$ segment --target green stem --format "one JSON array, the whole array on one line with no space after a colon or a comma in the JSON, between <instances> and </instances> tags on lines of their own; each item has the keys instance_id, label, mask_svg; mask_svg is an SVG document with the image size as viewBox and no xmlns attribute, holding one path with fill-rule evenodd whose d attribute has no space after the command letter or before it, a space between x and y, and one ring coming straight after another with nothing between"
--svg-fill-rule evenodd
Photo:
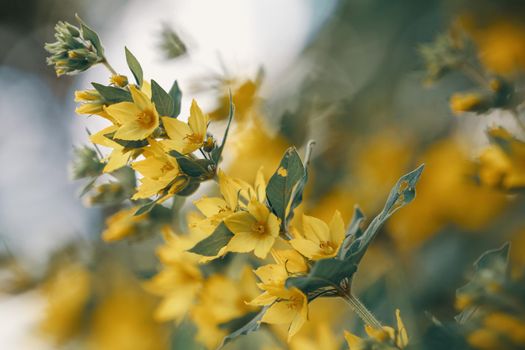
<instances>
[{"instance_id":1,"label":"green stem","mask_svg":"<svg viewBox=\"0 0 525 350\"><path fill-rule=\"evenodd\" d=\"M349 293L340 294L341 296L357 315L368 325L376 329L382 329L382 325L368 309L363 305L359 299L349 292Z\"/></svg>"},{"instance_id":2,"label":"green stem","mask_svg":"<svg viewBox=\"0 0 525 350\"><path fill-rule=\"evenodd\" d=\"M104 57L102 62L101 63L114 75L118 75L116 71L109 63L105 57Z\"/></svg>"}]
</instances>

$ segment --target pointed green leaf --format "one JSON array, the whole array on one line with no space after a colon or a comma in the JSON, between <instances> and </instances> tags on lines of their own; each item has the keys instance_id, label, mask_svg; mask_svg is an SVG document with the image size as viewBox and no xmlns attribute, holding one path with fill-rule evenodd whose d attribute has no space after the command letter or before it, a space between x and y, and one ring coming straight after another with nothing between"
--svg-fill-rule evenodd
<instances>
[{"instance_id":1,"label":"pointed green leaf","mask_svg":"<svg viewBox=\"0 0 525 350\"><path fill-rule=\"evenodd\" d=\"M143 80L143 71L141 66L139 62L133 54L129 51L127 47L125 47L125 51L126 59L128 66L132 73L136 81L137 85L142 86Z\"/></svg>"},{"instance_id":2,"label":"pointed green leaf","mask_svg":"<svg viewBox=\"0 0 525 350\"><path fill-rule=\"evenodd\" d=\"M295 148L296 147L290 147L285 153L276 172L272 176L268 182L266 191L267 199L273 211L281 220L282 227L286 227L286 218L288 206L290 202L294 188L304 176L305 172L303 164Z\"/></svg>"},{"instance_id":3,"label":"pointed green leaf","mask_svg":"<svg viewBox=\"0 0 525 350\"><path fill-rule=\"evenodd\" d=\"M216 228L212 234L203 240L199 242L192 248L189 251L193 253L205 256L216 256L222 248L226 246L233 236L233 234L226 226L222 221Z\"/></svg>"},{"instance_id":4,"label":"pointed green leaf","mask_svg":"<svg viewBox=\"0 0 525 350\"><path fill-rule=\"evenodd\" d=\"M361 237L364 231L363 224L364 224L365 216L364 214L358 206L354 206L354 214L351 222L346 232L344 240L339 251L338 256L341 260L345 258L349 250L352 243L357 239Z\"/></svg>"},{"instance_id":5,"label":"pointed green leaf","mask_svg":"<svg viewBox=\"0 0 525 350\"><path fill-rule=\"evenodd\" d=\"M246 335L259 329L261 320L267 310L270 306L266 306L261 309L261 311L254 316L250 321L240 328L226 336L218 347L218 350L225 346L229 342L242 335Z\"/></svg>"},{"instance_id":6,"label":"pointed green leaf","mask_svg":"<svg viewBox=\"0 0 525 350\"><path fill-rule=\"evenodd\" d=\"M182 92L179 87L177 81L175 80L169 92L169 94L173 101L173 105L174 107L172 114L169 116L175 117L175 118L179 116L181 110L181 106Z\"/></svg>"},{"instance_id":7,"label":"pointed green leaf","mask_svg":"<svg viewBox=\"0 0 525 350\"><path fill-rule=\"evenodd\" d=\"M232 120L234 116L235 110L235 106L233 105L233 101L232 96L230 91L230 104L229 115L226 129L220 146L213 149L211 153L212 159L218 167L218 165L221 159L222 154L228 135Z\"/></svg>"},{"instance_id":8,"label":"pointed green leaf","mask_svg":"<svg viewBox=\"0 0 525 350\"><path fill-rule=\"evenodd\" d=\"M154 102L156 109L161 116L172 116L174 109L174 103L172 98L155 80L151 80L152 97L152 101Z\"/></svg>"},{"instance_id":9,"label":"pointed green leaf","mask_svg":"<svg viewBox=\"0 0 525 350\"><path fill-rule=\"evenodd\" d=\"M289 211L287 217L287 222L293 219L294 213L294 209L302 203L304 189L308 180L308 166L310 162L311 155L313 147L316 141L310 140L306 147L306 152L304 160L304 169L303 174L297 184L293 189L293 193L291 197L291 201Z\"/></svg>"},{"instance_id":10,"label":"pointed green leaf","mask_svg":"<svg viewBox=\"0 0 525 350\"><path fill-rule=\"evenodd\" d=\"M287 288L294 287L298 288L304 293L308 295L314 294L321 289L328 288L338 288L342 280L346 278L351 278L357 269L357 265L345 261L334 258L330 258L317 261L313 266L307 276L291 277L287 279L286 284Z\"/></svg>"},{"instance_id":11,"label":"pointed green leaf","mask_svg":"<svg viewBox=\"0 0 525 350\"><path fill-rule=\"evenodd\" d=\"M82 36L85 39L90 41L96 49L98 56L103 57L104 53L104 50L99 37L97 33L87 26L85 22L76 14L75 16L81 26Z\"/></svg>"},{"instance_id":12,"label":"pointed green leaf","mask_svg":"<svg viewBox=\"0 0 525 350\"><path fill-rule=\"evenodd\" d=\"M361 237L353 241L348 250L345 259L351 261L357 265L364 255L368 247L379 231L384 222L396 211L412 201L415 197L415 186L419 179L425 165L420 165L418 168L407 174L401 177L391 191L383 209L371 222Z\"/></svg>"},{"instance_id":13,"label":"pointed green leaf","mask_svg":"<svg viewBox=\"0 0 525 350\"><path fill-rule=\"evenodd\" d=\"M133 102L132 97L129 91L116 87L111 86L107 86L93 82L92 81L92 86L96 89L108 104L112 104L122 102Z\"/></svg>"}]
</instances>

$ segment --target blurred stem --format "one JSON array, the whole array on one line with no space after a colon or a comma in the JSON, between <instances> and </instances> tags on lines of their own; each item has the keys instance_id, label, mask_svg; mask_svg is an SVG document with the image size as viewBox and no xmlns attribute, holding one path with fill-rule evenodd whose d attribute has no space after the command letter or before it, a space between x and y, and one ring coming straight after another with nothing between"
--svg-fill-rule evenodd
<instances>
[{"instance_id":1,"label":"blurred stem","mask_svg":"<svg viewBox=\"0 0 525 350\"><path fill-rule=\"evenodd\" d=\"M477 70L470 64L466 62L461 65L461 69L465 75L473 81L473 82L478 84L486 88L490 89L490 84L486 77Z\"/></svg>"},{"instance_id":2,"label":"blurred stem","mask_svg":"<svg viewBox=\"0 0 525 350\"><path fill-rule=\"evenodd\" d=\"M111 73L112 74L114 75L118 75L116 71L109 63L105 57L104 57L102 62L101 62Z\"/></svg>"},{"instance_id":3,"label":"blurred stem","mask_svg":"<svg viewBox=\"0 0 525 350\"><path fill-rule=\"evenodd\" d=\"M357 315L368 325L376 329L382 329L382 325L375 317L361 302L361 301L350 292L348 293L341 294L341 296Z\"/></svg>"}]
</instances>

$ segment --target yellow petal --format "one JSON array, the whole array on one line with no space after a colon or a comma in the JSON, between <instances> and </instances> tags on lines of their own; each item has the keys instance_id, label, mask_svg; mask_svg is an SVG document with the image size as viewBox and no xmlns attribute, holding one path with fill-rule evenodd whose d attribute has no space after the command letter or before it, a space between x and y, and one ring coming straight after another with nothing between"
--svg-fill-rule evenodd
<instances>
[{"instance_id":1,"label":"yellow petal","mask_svg":"<svg viewBox=\"0 0 525 350\"><path fill-rule=\"evenodd\" d=\"M200 108L195 100L192 100L192 104L190 108L190 116L188 119L188 123L193 133L200 135L204 137L206 135L208 120L208 116L204 114Z\"/></svg>"},{"instance_id":2,"label":"yellow petal","mask_svg":"<svg viewBox=\"0 0 525 350\"><path fill-rule=\"evenodd\" d=\"M248 204L247 208L249 213L259 222L266 222L270 213L268 208L263 204L257 201L253 200L251 200Z\"/></svg>"},{"instance_id":3,"label":"yellow petal","mask_svg":"<svg viewBox=\"0 0 525 350\"><path fill-rule=\"evenodd\" d=\"M249 233L238 233L233 236L227 245L227 250L233 252L245 253L251 251L255 248L257 241L253 234Z\"/></svg>"},{"instance_id":4,"label":"yellow petal","mask_svg":"<svg viewBox=\"0 0 525 350\"><path fill-rule=\"evenodd\" d=\"M345 339L346 340L349 347L349 350L361 350L362 344L363 342L362 338L359 337L347 331L344 331L344 335Z\"/></svg>"},{"instance_id":5,"label":"yellow petal","mask_svg":"<svg viewBox=\"0 0 525 350\"><path fill-rule=\"evenodd\" d=\"M207 217L211 217L218 214L223 211L228 210L228 206L226 202L222 198L214 197L204 197L194 202L194 205Z\"/></svg>"},{"instance_id":6,"label":"yellow petal","mask_svg":"<svg viewBox=\"0 0 525 350\"><path fill-rule=\"evenodd\" d=\"M342 218L341 213L337 210L336 210L330 222L329 227L330 234L332 242L336 243L337 247L338 246L343 242L345 235L345 229L344 222Z\"/></svg>"},{"instance_id":7,"label":"yellow petal","mask_svg":"<svg viewBox=\"0 0 525 350\"><path fill-rule=\"evenodd\" d=\"M310 259L313 259L319 255L319 244L306 239L301 238L297 238L289 241L293 248L295 249L304 256Z\"/></svg>"},{"instance_id":8,"label":"yellow petal","mask_svg":"<svg viewBox=\"0 0 525 350\"><path fill-rule=\"evenodd\" d=\"M150 128L146 129L141 126L137 121L131 121L133 122L128 122L120 127L115 134L114 138L122 140L131 140L129 141L138 140L142 140L148 137L153 132L154 128Z\"/></svg>"},{"instance_id":9,"label":"yellow petal","mask_svg":"<svg viewBox=\"0 0 525 350\"><path fill-rule=\"evenodd\" d=\"M117 122L121 124L136 120L137 116L142 112L134 103L130 102L121 102L109 106L104 109L110 116L114 118Z\"/></svg>"},{"instance_id":10,"label":"yellow petal","mask_svg":"<svg viewBox=\"0 0 525 350\"><path fill-rule=\"evenodd\" d=\"M262 259L265 259L268 254L273 246L275 242L275 237L274 237L270 235L265 235L265 236L261 238L256 242L254 250L254 254L258 257Z\"/></svg>"},{"instance_id":11,"label":"yellow petal","mask_svg":"<svg viewBox=\"0 0 525 350\"><path fill-rule=\"evenodd\" d=\"M108 161L103 170L104 173L109 173L114 171L126 165L128 162L132 154L132 152L128 151L124 152L124 150L119 148L115 148L111 153L108 158Z\"/></svg>"},{"instance_id":12,"label":"yellow petal","mask_svg":"<svg viewBox=\"0 0 525 350\"><path fill-rule=\"evenodd\" d=\"M326 242L330 240L329 228L327 224L323 221L319 219L312 216L303 215L303 229L305 237L310 240L316 242L322 241Z\"/></svg>"},{"instance_id":13,"label":"yellow petal","mask_svg":"<svg viewBox=\"0 0 525 350\"><path fill-rule=\"evenodd\" d=\"M130 85L129 88L135 105L141 110L152 109L153 107L152 103L150 99L145 93L141 91L134 85Z\"/></svg>"},{"instance_id":14,"label":"yellow petal","mask_svg":"<svg viewBox=\"0 0 525 350\"><path fill-rule=\"evenodd\" d=\"M399 309L396 309L396 313L395 311L397 323L398 333L397 343L398 347L402 348L407 346L409 340L407 332L404 324L401 318Z\"/></svg>"},{"instance_id":15,"label":"yellow petal","mask_svg":"<svg viewBox=\"0 0 525 350\"><path fill-rule=\"evenodd\" d=\"M252 234L253 230L256 220L251 214L247 212L242 211L233 214L224 220L224 222L229 229L236 235L241 233L248 234Z\"/></svg>"},{"instance_id":16,"label":"yellow petal","mask_svg":"<svg viewBox=\"0 0 525 350\"><path fill-rule=\"evenodd\" d=\"M288 307L287 301L278 301L271 306L266 312L260 321L264 323L275 324L284 324L291 323L295 317L296 311Z\"/></svg>"},{"instance_id":17,"label":"yellow petal","mask_svg":"<svg viewBox=\"0 0 525 350\"><path fill-rule=\"evenodd\" d=\"M264 178L263 167L261 166L258 170L256 174L255 183L255 189L257 197L257 201L262 202L266 199L266 182Z\"/></svg>"}]
</instances>

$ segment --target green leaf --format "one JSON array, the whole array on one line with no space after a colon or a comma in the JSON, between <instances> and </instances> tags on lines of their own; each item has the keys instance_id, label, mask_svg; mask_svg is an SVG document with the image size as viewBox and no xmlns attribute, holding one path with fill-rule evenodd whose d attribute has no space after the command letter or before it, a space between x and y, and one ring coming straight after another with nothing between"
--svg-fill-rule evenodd
<instances>
[{"instance_id":1,"label":"green leaf","mask_svg":"<svg viewBox=\"0 0 525 350\"><path fill-rule=\"evenodd\" d=\"M85 39L90 41L96 49L98 56L103 57L104 53L104 50L99 37L97 33L87 26L85 22L76 14L75 16L81 26L82 36Z\"/></svg>"},{"instance_id":2,"label":"green leaf","mask_svg":"<svg viewBox=\"0 0 525 350\"><path fill-rule=\"evenodd\" d=\"M200 184L201 182L197 180L190 180L188 184L181 190L178 192L177 193L178 196L185 197L189 196L197 191L197 190L200 186Z\"/></svg>"},{"instance_id":3,"label":"green leaf","mask_svg":"<svg viewBox=\"0 0 525 350\"><path fill-rule=\"evenodd\" d=\"M148 141L146 140L125 140L114 138L115 132L114 132L103 135L117 143L122 146L126 149L135 149L144 147L148 145Z\"/></svg>"},{"instance_id":4,"label":"green leaf","mask_svg":"<svg viewBox=\"0 0 525 350\"><path fill-rule=\"evenodd\" d=\"M205 256L216 256L223 247L226 246L233 236L233 234L226 226L222 221L210 236L197 243L194 247L189 250L190 252Z\"/></svg>"},{"instance_id":5,"label":"green leaf","mask_svg":"<svg viewBox=\"0 0 525 350\"><path fill-rule=\"evenodd\" d=\"M380 214L375 217L362 235L353 241L346 253L345 259L350 260L357 265L364 255L368 247L379 231L384 222L396 211L412 201L415 197L415 186L419 179L425 165L420 165L418 168L407 174L401 177L391 191L383 209Z\"/></svg>"},{"instance_id":6,"label":"green leaf","mask_svg":"<svg viewBox=\"0 0 525 350\"><path fill-rule=\"evenodd\" d=\"M133 102L132 97L129 91L116 87L111 86L107 86L93 82L92 81L92 86L98 91L105 101L111 104L122 102Z\"/></svg>"},{"instance_id":7,"label":"green leaf","mask_svg":"<svg viewBox=\"0 0 525 350\"><path fill-rule=\"evenodd\" d=\"M134 216L137 216L143 214L148 213L153 210L157 203L160 199L160 197L143 205L134 213Z\"/></svg>"},{"instance_id":8,"label":"green leaf","mask_svg":"<svg viewBox=\"0 0 525 350\"><path fill-rule=\"evenodd\" d=\"M98 177L95 177L89 180L83 187L79 194L79 197L82 197L90 191L94 186Z\"/></svg>"},{"instance_id":9,"label":"green leaf","mask_svg":"<svg viewBox=\"0 0 525 350\"><path fill-rule=\"evenodd\" d=\"M384 208L378 216L376 216L366 230L362 233L361 224L364 219L363 213L356 207L353 220L348 230L345 239L336 258L325 259L315 262L307 276L291 277L286 280L286 287L296 287L300 289L312 299L318 296L320 292L326 289L338 289L343 280L350 281L367 249L383 223L388 218L397 210L413 200L415 196L415 187L423 169L422 165L415 170L401 177L391 191Z\"/></svg>"},{"instance_id":10,"label":"green leaf","mask_svg":"<svg viewBox=\"0 0 525 350\"><path fill-rule=\"evenodd\" d=\"M261 309L261 311L255 315L252 319L243 326L235 331L226 336L218 347L217 349L221 349L223 347L229 342L238 337L242 335L246 335L259 329L261 320L267 310L270 306L266 306Z\"/></svg>"},{"instance_id":11,"label":"green leaf","mask_svg":"<svg viewBox=\"0 0 525 350\"><path fill-rule=\"evenodd\" d=\"M134 76L135 79L137 83L137 85L142 86L143 80L143 71L139 62L133 54L129 51L127 47L125 47L125 51L126 59L128 66Z\"/></svg>"},{"instance_id":12,"label":"green leaf","mask_svg":"<svg viewBox=\"0 0 525 350\"><path fill-rule=\"evenodd\" d=\"M286 218L288 206L295 187L301 179L303 179L305 175L304 167L299 155L294 147L290 147L285 153L276 172L273 174L268 183L266 191L267 199L273 211L281 220L282 227L286 227Z\"/></svg>"},{"instance_id":13,"label":"green leaf","mask_svg":"<svg viewBox=\"0 0 525 350\"><path fill-rule=\"evenodd\" d=\"M174 111L174 102L172 98L155 80L151 80L152 97L152 101L154 102L156 109L161 116L172 116Z\"/></svg>"},{"instance_id":14,"label":"green leaf","mask_svg":"<svg viewBox=\"0 0 525 350\"><path fill-rule=\"evenodd\" d=\"M173 150L168 153L177 159L177 162L180 168L183 172L191 177L195 178L199 178L206 179L212 177L211 171L207 168L214 163L206 159L194 159L187 157L176 151Z\"/></svg>"},{"instance_id":15,"label":"green leaf","mask_svg":"<svg viewBox=\"0 0 525 350\"><path fill-rule=\"evenodd\" d=\"M304 276L287 278L286 287L294 287L298 288L306 294L311 296L322 289L328 288L337 289L344 278L351 278L357 269L357 265L341 260L334 258L330 258L317 261L313 266L308 275Z\"/></svg>"},{"instance_id":16,"label":"green leaf","mask_svg":"<svg viewBox=\"0 0 525 350\"><path fill-rule=\"evenodd\" d=\"M291 197L291 201L288 215L287 216L287 222L291 221L294 215L294 210L297 206L301 204L303 197L304 188L308 180L308 166L310 162L311 155L313 147L316 141L310 140L306 147L306 152L304 160L304 170L303 174L301 178L293 189L293 193Z\"/></svg>"},{"instance_id":17,"label":"green leaf","mask_svg":"<svg viewBox=\"0 0 525 350\"><path fill-rule=\"evenodd\" d=\"M506 241L500 248L489 250L485 252L478 258L474 264L475 270L478 271L485 269L491 269L500 267L504 266L503 270L507 270L509 255L510 247L510 243Z\"/></svg>"},{"instance_id":18,"label":"green leaf","mask_svg":"<svg viewBox=\"0 0 525 350\"><path fill-rule=\"evenodd\" d=\"M220 146L213 149L211 153L212 159L218 167L218 165L221 159L222 154L228 135L232 120L234 116L235 110L235 106L233 105L233 101L232 96L230 91L230 100L229 115L226 129Z\"/></svg>"},{"instance_id":19,"label":"green leaf","mask_svg":"<svg viewBox=\"0 0 525 350\"><path fill-rule=\"evenodd\" d=\"M178 85L178 82L175 80L169 92L169 94L172 99L174 104L174 108L172 113L171 116L176 118L180 113L181 109L181 105L182 93Z\"/></svg>"},{"instance_id":20,"label":"green leaf","mask_svg":"<svg viewBox=\"0 0 525 350\"><path fill-rule=\"evenodd\" d=\"M352 243L357 239L361 237L364 231L363 224L364 224L365 216L364 214L358 206L354 206L354 214L351 222L346 232L344 240L338 253L338 257L341 259L345 258L349 250Z\"/></svg>"}]
</instances>

